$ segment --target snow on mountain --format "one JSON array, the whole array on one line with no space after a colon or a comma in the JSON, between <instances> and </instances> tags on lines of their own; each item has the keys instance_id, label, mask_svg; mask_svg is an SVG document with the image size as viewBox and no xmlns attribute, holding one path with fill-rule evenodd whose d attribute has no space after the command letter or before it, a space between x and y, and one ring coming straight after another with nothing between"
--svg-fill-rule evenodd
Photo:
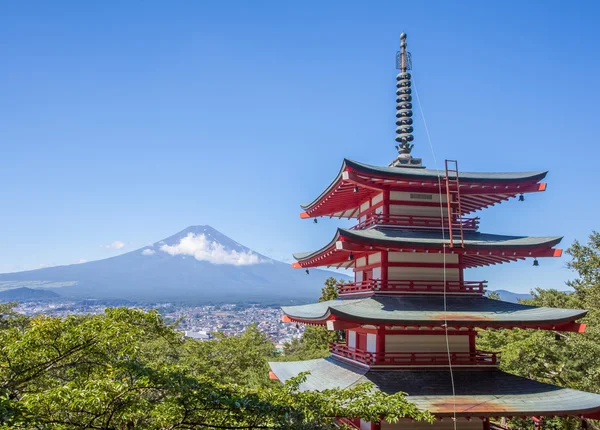
<instances>
[{"instance_id":1,"label":"snow on mountain","mask_svg":"<svg viewBox=\"0 0 600 430\"><path fill-rule=\"evenodd\" d=\"M311 270L309 275L284 263L268 258L242 245L209 226L191 226L174 235L145 247L111 258L78 264L53 267L23 272L0 274L0 285L14 284L23 287L35 287L44 286L64 297L80 298L123 299L143 301L191 301L195 302L218 301L247 301L314 300L318 298L325 279L330 276L347 279L347 277L333 272L321 270Z\"/></svg>"}]
</instances>

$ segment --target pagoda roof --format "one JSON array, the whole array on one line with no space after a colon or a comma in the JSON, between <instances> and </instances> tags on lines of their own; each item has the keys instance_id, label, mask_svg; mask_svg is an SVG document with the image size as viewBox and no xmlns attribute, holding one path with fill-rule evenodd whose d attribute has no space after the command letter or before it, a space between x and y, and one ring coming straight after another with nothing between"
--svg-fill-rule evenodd
<instances>
[{"instance_id":1,"label":"pagoda roof","mask_svg":"<svg viewBox=\"0 0 600 430\"><path fill-rule=\"evenodd\" d=\"M556 386L535 381L496 370L453 370L453 377L456 396L453 397L451 374L446 370L421 370L371 371L367 368L356 366L331 357L323 359L289 362L269 362L272 370L280 381L284 382L302 372L310 372L300 387L301 391L309 391L348 388L360 383L372 383L379 390L389 394L403 392L407 394L407 400L413 403L422 410L427 410L437 416L452 416L456 404L456 415L466 417L512 416L540 416L583 415L594 417L600 410L600 395Z\"/></svg>"},{"instance_id":2,"label":"pagoda roof","mask_svg":"<svg viewBox=\"0 0 600 430\"><path fill-rule=\"evenodd\" d=\"M417 252L441 252L449 243L447 231L443 236L442 231L408 230L392 228L377 227L364 230L353 230L338 228L332 240L319 250L293 254L294 258L298 261L297 266L302 267L331 266L340 263L346 267L352 265L361 252L377 252L381 250ZM551 248L561 241L562 237L555 236L539 237L499 235L464 231L464 248L460 247L447 249L446 253L455 253L463 255L463 264L467 267L473 267L518 260L527 257L560 256L561 250ZM356 253L354 260L348 261L348 251Z\"/></svg>"},{"instance_id":3,"label":"pagoda roof","mask_svg":"<svg viewBox=\"0 0 600 430\"><path fill-rule=\"evenodd\" d=\"M328 320L337 320L365 324L387 324L401 326L439 326L444 323L456 327L488 327L493 328L508 327L566 329L576 320L585 316L587 311L583 310L540 307L507 302L476 296L447 296L445 302L443 296L396 296L376 294L370 297L351 299L339 299L304 305L282 307L283 312L293 321L321 324Z\"/></svg>"},{"instance_id":4,"label":"pagoda roof","mask_svg":"<svg viewBox=\"0 0 600 430\"><path fill-rule=\"evenodd\" d=\"M306 211L304 217L322 216L327 215L345 217L344 210L355 207L360 202L380 192L385 187L393 190L397 188L439 194L439 181L442 177L442 188L445 194L445 185L443 181L445 174L443 170L402 167L379 167L344 159L339 173L327 188L314 200L300 206ZM537 184L547 175L548 171L537 171L533 172L458 172L461 185L461 205L465 214L493 205L522 193L545 190L545 184ZM359 186L359 192L354 191L354 185Z\"/></svg>"}]
</instances>

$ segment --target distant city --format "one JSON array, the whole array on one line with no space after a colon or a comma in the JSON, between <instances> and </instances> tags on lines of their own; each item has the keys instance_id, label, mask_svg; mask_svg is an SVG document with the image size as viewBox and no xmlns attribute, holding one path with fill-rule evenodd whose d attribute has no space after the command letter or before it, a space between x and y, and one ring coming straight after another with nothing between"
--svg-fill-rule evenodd
<instances>
[{"instance_id":1,"label":"distant city","mask_svg":"<svg viewBox=\"0 0 600 430\"><path fill-rule=\"evenodd\" d=\"M227 335L238 335L242 333L252 324L256 324L259 330L267 334L278 350L283 348L285 343L302 336L305 327L292 324L284 324L281 320L283 314L279 307L267 307L254 304L250 305L228 304L194 306L169 303L155 303L147 305L127 306L148 310L157 309L169 324L177 322L177 330L182 332L186 337L202 340L210 339L215 332L221 332ZM19 304L15 310L28 316L43 315L59 317L64 317L69 315L102 314L107 304L94 300L84 300L82 301L32 301Z\"/></svg>"}]
</instances>

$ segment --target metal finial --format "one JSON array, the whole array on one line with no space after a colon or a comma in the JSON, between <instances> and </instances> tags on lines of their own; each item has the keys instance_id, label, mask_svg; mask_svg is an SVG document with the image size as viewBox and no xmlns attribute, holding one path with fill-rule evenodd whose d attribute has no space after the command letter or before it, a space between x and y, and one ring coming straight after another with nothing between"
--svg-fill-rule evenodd
<instances>
[{"instance_id":1,"label":"metal finial","mask_svg":"<svg viewBox=\"0 0 600 430\"><path fill-rule=\"evenodd\" d=\"M397 124L395 140L400 144L396 147L400 155L409 158L412 149L414 145L410 143L414 138L412 134L413 130L412 123L413 123L412 116L411 75L407 72L410 68L409 59L410 54L406 51L406 35L403 31L400 36L400 41L399 64L400 72L397 76L396 104L396 126Z\"/></svg>"}]
</instances>

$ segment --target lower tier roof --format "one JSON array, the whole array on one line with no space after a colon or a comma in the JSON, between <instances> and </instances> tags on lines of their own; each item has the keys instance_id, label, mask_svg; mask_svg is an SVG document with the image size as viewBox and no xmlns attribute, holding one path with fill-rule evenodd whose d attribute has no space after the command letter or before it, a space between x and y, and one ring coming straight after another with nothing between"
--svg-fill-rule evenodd
<instances>
[{"instance_id":1,"label":"lower tier roof","mask_svg":"<svg viewBox=\"0 0 600 430\"><path fill-rule=\"evenodd\" d=\"M586 310L552 308L532 306L495 300L484 297L460 297L452 296L446 297L446 306L444 310L444 298L440 296L399 296L376 295L365 298L351 299L339 299L305 305L282 307L283 312L294 320L321 323L329 319L334 319L364 323L404 325L439 325L445 321L454 326L495 327L507 327L521 326L526 327L547 326L557 326L574 321L586 315Z\"/></svg>"},{"instance_id":2,"label":"lower tier roof","mask_svg":"<svg viewBox=\"0 0 600 430\"><path fill-rule=\"evenodd\" d=\"M326 389L347 388L359 383L371 382L377 389L389 394L404 392L408 394L407 399L418 407L439 416L448 416L453 414L455 404L457 416L531 416L582 415L595 416L600 410L600 395L549 385L495 370L453 370L456 398L452 394L452 384L448 370L423 370L371 371L330 357L323 359L289 362L269 362L272 370L280 381L284 382L302 372L310 372L300 389L304 391L321 391Z\"/></svg>"}]
</instances>

